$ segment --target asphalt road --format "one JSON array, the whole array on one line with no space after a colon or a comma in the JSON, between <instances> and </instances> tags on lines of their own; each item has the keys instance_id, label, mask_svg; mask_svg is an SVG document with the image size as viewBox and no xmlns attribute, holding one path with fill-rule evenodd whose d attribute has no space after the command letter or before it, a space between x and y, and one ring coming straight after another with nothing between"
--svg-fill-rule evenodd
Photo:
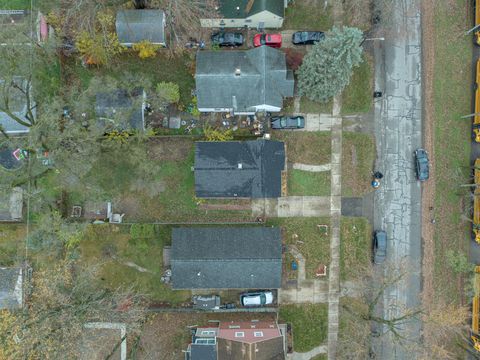
<instances>
[{"instance_id":1,"label":"asphalt road","mask_svg":"<svg viewBox=\"0 0 480 360\"><path fill-rule=\"evenodd\" d=\"M375 193L374 212L374 228L386 230L388 238L388 249L387 262L377 271L394 272L407 270L405 276L399 281L389 286L384 293L383 302L378 306L385 319L396 319L410 309L416 309L420 304L421 276L421 188L415 177L413 152L422 145L422 112L421 71L421 33L420 0L393 0L394 6L388 29L384 29L385 41L375 43L376 73L376 90L383 91L383 98L375 103L375 131L377 146L377 169L385 174L380 188ZM394 341L393 334L382 335L373 347L376 359L414 359L416 355ZM416 320L410 320L402 328L402 335L416 343L420 337L421 324Z\"/></svg>"}]
</instances>

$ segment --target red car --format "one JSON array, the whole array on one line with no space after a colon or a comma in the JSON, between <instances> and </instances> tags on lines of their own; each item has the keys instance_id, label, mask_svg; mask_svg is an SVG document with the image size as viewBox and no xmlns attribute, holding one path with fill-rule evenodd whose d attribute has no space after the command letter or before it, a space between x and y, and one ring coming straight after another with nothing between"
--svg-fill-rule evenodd
<instances>
[{"instance_id":1,"label":"red car","mask_svg":"<svg viewBox=\"0 0 480 360\"><path fill-rule=\"evenodd\" d=\"M282 44L282 38L281 34L257 34L254 36L253 43L255 47L258 47L264 45L266 45L275 48L280 48Z\"/></svg>"}]
</instances>

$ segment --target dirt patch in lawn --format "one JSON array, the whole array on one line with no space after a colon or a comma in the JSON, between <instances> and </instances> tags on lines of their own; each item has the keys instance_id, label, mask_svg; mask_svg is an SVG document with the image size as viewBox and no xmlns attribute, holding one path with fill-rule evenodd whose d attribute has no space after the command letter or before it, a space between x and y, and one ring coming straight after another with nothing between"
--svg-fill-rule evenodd
<instances>
[{"instance_id":1,"label":"dirt patch in lawn","mask_svg":"<svg viewBox=\"0 0 480 360\"><path fill-rule=\"evenodd\" d=\"M169 360L184 360L185 354L181 351L186 349L191 340L191 334L188 327L195 326L209 326L209 320L230 321L238 320L245 321L256 319L257 320L275 321L275 314L255 313L256 314L241 313L209 314L189 313L163 313L161 314L153 315L146 323L138 345L137 354L137 360L144 360L156 359Z\"/></svg>"},{"instance_id":2,"label":"dirt patch in lawn","mask_svg":"<svg viewBox=\"0 0 480 360\"><path fill-rule=\"evenodd\" d=\"M150 140L149 143L148 155L152 160L169 161L185 160L190 154L192 150L193 146L193 142L190 138L170 137L160 138L155 138Z\"/></svg>"}]
</instances>

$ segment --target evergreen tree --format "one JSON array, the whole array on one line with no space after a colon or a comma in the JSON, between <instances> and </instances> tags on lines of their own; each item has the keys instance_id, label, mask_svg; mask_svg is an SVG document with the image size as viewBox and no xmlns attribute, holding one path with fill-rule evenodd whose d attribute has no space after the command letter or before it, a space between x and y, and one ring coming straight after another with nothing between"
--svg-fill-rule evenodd
<instances>
[{"instance_id":1,"label":"evergreen tree","mask_svg":"<svg viewBox=\"0 0 480 360\"><path fill-rule=\"evenodd\" d=\"M299 94L315 101L326 102L331 98L342 91L349 82L354 68L360 64L363 60L362 55L363 48L361 47L363 35L362 31L356 28L346 27L341 28L333 27L326 35L324 39L314 45L304 58L303 62L298 71L298 80Z\"/></svg>"}]
</instances>

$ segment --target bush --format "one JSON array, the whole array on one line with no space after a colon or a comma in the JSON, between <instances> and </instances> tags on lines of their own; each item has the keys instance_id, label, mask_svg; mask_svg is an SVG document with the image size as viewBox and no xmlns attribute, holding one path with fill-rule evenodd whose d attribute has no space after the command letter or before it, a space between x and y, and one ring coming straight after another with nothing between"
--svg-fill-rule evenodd
<instances>
[{"instance_id":1,"label":"bush","mask_svg":"<svg viewBox=\"0 0 480 360\"><path fill-rule=\"evenodd\" d=\"M157 51L161 48L160 47L159 45L152 44L149 40L144 40L140 42L133 45L133 50L137 51L140 58L141 59L145 59L150 58L155 56Z\"/></svg>"},{"instance_id":2,"label":"bush","mask_svg":"<svg viewBox=\"0 0 480 360\"><path fill-rule=\"evenodd\" d=\"M303 61L304 54L293 49L287 49L286 52L286 61L288 68L295 71L299 68Z\"/></svg>"},{"instance_id":3,"label":"bush","mask_svg":"<svg viewBox=\"0 0 480 360\"><path fill-rule=\"evenodd\" d=\"M131 237L135 239L144 238L153 238L155 235L155 226L152 224L133 224L130 229L130 233Z\"/></svg>"},{"instance_id":4,"label":"bush","mask_svg":"<svg viewBox=\"0 0 480 360\"><path fill-rule=\"evenodd\" d=\"M173 103L177 103L180 99L180 93L179 86L176 84L172 82L161 82L157 84L156 89L157 95L161 101L167 102L169 104Z\"/></svg>"}]
</instances>

